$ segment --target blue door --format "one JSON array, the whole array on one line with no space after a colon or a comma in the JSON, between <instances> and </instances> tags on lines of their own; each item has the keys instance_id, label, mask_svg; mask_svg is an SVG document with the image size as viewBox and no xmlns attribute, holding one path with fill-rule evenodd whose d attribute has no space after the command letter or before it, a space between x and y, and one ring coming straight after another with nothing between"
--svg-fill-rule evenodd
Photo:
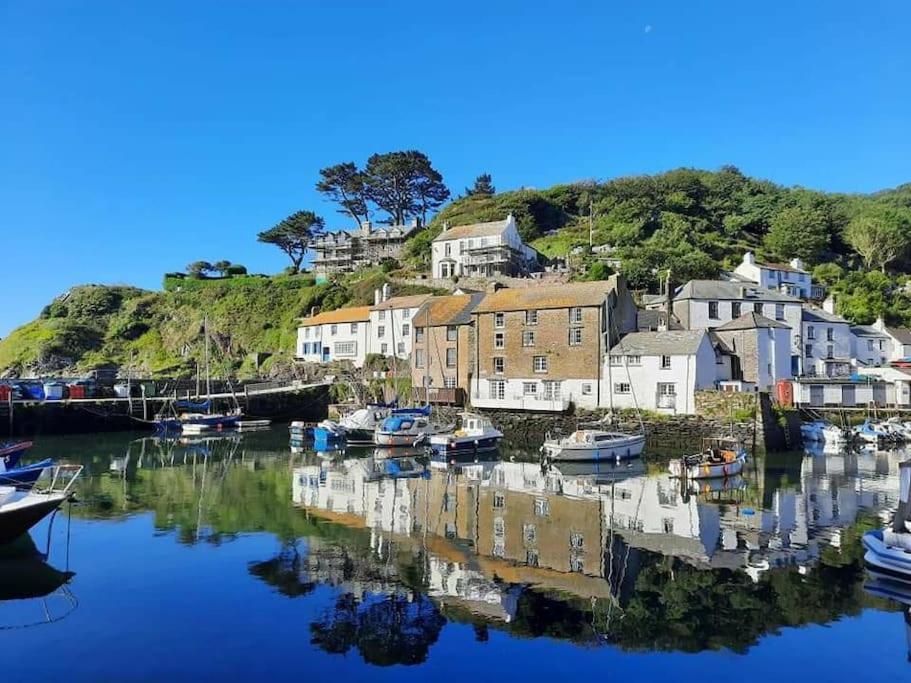
<instances>
[{"instance_id":1,"label":"blue door","mask_svg":"<svg viewBox=\"0 0 911 683\"><path fill-rule=\"evenodd\" d=\"M330 348L328 347L323 347L322 354L322 362L329 362L330 358Z\"/></svg>"}]
</instances>

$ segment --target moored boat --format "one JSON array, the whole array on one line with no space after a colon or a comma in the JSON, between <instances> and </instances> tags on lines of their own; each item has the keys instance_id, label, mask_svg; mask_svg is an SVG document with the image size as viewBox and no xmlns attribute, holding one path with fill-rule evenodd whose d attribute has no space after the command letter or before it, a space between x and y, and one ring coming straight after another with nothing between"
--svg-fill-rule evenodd
<instances>
[{"instance_id":1,"label":"moored boat","mask_svg":"<svg viewBox=\"0 0 911 683\"><path fill-rule=\"evenodd\" d=\"M900 462L899 493L899 504L890 527L866 532L863 536L862 541L866 551L864 558L867 569L876 576L911 583L911 460Z\"/></svg>"},{"instance_id":2,"label":"moored boat","mask_svg":"<svg viewBox=\"0 0 911 683\"><path fill-rule=\"evenodd\" d=\"M669 464L669 471L672 477L691 479L704 479L733 477L741 473L745 464L747 455L745 449L737 440L728 438L705 439L703 452L672 460Z\"/></svg>"},{"instance_id":3,"label":"moored boat","mask_svg":"<svg viewBox=\"0 0 911 683\"><path fill-rule=\"evenodd\" d=\"M503 436L502 432L493 426L490 420L478 414L466 412L461 414L461 426L458 430L436 434L430 437L430 446L433 451L443 454L478 453L496 450Z\"/></svg>"},{"instance_id":4,"label":"moored boat","mask_svg":"<svg viewBox=\"0 0 911 683\"><path fill-rule=\"evenodd\" d=\"M23 441L21 442L9 442L0 444L0 465L8 469L15 467L18 463L24 453L28 451L34 444L30 441Z\"/></svg>"},{"instance_id":5,"label":"moored boat","mask_svg":"<svg viewBox=\"0 0 911 683\"><path fill-rule=\"evenodd\" d=\"M636 458L640 456L645 446L645 435L634 435L597 429L578 429L565 437L559 438L546 437L541 450L546 458L553 461L616 461Z\"/></svg>"},{"instance_id":6,"label":"moored boat","mask_svg":"<svg viewBox=\"0 0 911 683\"><path fill-rule=\"evenodd\" d=\"M0 544L5 544L15 540L24 534L35 525L58 508L72 496L72 488L83 468L75 465L52 465L45 468L51 476L49 486L41 491L36 489L25 491L19 490L14 487L0 487Z\"/></svg>"},{"instance_id":7,"label":"moored boat","mask_svg":"<svg viewBox=\"0 0 911 683\"><path fill-rule=\"evenodd\" d=\"M48 458L39 462L19 467L7 469L0 469L0 487L13 487L22 490L26 490L31 489L43 473L47 469L53 466L53 461Z\"/></svg>"},{"instance_id":8,"label":"moored boat","mask_svg":"<svg viewBox=\"0 0 911 683\"><path fill-rule=\"evenodd\" d=\"M399 413L386 418L377 428L374 435L374 440L377 446L390 447L416 447L434 435L452 431L452 426L446 427L434 424L425 416L421 414Z\"/></svg>"}]
</instances>

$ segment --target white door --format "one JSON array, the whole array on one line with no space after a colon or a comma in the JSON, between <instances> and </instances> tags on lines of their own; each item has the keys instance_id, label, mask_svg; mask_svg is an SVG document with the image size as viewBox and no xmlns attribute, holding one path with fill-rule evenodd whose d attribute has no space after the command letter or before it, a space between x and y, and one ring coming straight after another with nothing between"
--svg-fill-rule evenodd
<instances>
[{"instance_id":1,"label":"white door","mask_svg":"<svg viewBox=\"0 0 911 683\"><path fill-rule=\"evenodd\" d=\"M657 388L657 407L665 409L674 409L676 406L676 383L658 383Z\"/></svg>"}]
</instances>

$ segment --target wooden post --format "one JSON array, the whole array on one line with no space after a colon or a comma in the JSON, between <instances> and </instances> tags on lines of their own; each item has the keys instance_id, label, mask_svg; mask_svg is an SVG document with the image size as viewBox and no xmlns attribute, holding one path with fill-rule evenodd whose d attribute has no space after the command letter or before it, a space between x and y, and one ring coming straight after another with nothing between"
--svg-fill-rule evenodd
<instances>
[{"instance_id":1,"label":"wooden post","mask_svg":"<svg viewBox=\"0 0 911 683\"><path fill-rule=\"evenodd\" d=\"M146 389L145 384L141 384L141 391L143 410L143 420L146 421L148 420L147 410Z\"/></svg>"}]
</instances>

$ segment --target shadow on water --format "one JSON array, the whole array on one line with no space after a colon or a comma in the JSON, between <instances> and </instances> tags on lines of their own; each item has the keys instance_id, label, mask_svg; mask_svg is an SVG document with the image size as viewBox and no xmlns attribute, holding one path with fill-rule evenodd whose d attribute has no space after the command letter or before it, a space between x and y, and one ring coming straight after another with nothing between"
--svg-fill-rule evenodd
<instances>
[{"instance_id":1,"label":"shadow on water","mask_svg":"<svg viewBox=\"0 0 911 683\"><path fill-rule=\"evenodd\" d=\"M686 486L666 475L666 457L611 466L564 465L541 468L534 449L507 449L501 458L452 464L367 450L290 454L285 430L171 441L110 435L44 441L34 456L62 455L87 467L74 516L106 521L150 512L158 535L171 535L181 543L219 545L247 533L266 532L279 539L280 551L247 564L248 575L289 599L314 600L319 586L332 588L332 597L308 626L312 645L330 653L358 652L365 662L380 665L423 662L448 622L470 624L481 642L494 630L526 638L547 637L588 645L611 644L632 651L745 651L764 635L797 625L827 623L869 608L894 611L900 607L881 593L865 592L860 536L881 523L897 505L899 452L766 456L741 477Z\"/></svg>"}]
</instances>

